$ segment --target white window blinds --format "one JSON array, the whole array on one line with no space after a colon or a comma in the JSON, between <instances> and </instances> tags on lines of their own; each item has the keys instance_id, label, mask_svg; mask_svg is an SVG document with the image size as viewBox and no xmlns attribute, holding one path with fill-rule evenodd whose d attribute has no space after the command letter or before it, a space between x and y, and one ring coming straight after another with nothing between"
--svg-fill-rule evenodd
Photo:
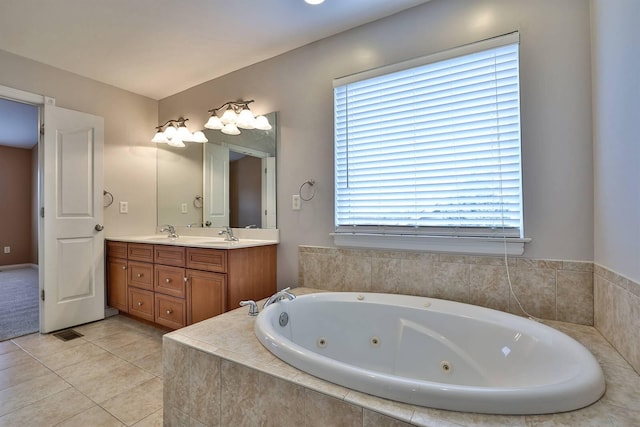
<instances>
[{"instance_id":1,"label":"white window blinds","mask_svg":"<svg viewBox=\"0 0 640 427\"><path fill-rule=\"evenodd\" d=\"M516 33L423 58L339 79L334 82L335 132L335 220L337 233L423 234L434 235L523 237L522 222L519 98L518 37Z\"/></svg>"}]
</instances>

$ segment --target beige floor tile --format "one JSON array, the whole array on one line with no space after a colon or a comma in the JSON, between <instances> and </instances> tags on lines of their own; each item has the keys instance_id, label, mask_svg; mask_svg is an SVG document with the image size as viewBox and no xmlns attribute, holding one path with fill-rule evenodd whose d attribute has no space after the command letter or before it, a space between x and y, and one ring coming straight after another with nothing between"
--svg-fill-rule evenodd
<instances>
[{"instance_id":1,"label":"beige floor tile","mask_svg":"<svg viewBox=\"0 0 640 427\"><path fill-rule=\"evenodd\" d=\"M13 341L23 349L37 358L46 355L66 350L82 344L85 342L82 338L78 338L68 341L64 341L50 334L33 334L14 339Z\"/></svg>"},{"instance_id":2,"label":"beige floor tile","mask_svg":"<svg viewBox=\"0 0 640 427\"><path fill-rule=\"evenodd\" d=\"M163 377L163 372L162 351L152 354L137 360L132 361L133 364L158 377Z\"/></svg>"},{"instance_id":3,"label":"beige floor tile","mask_svg":"<svg viewBox=\"0 0 640 427\"><path fill-rule=\"evenodd\" d=\"M113 351L122 347L139 342L144 338L148 337L141 333L131 329L126 329L116 333L112 334L96 340L92 341L94 344L99 346L109 351Z\"/></svg>"},{"instance_id":4,"label":"beige floor tile","mask_svg":"<svg viewBox=\"0 0 640 427\"><path fill-rule=\"evenodd\" d=\"M30 357L24 362L0 371L0 390L2 390L50 373L52 372L35 359ZM21 353L27 354L25 353L21 351Z\"/></svg>"},{"instance_id":5,"label":"beige floor tile","mask_svg":"<svg viewBox=\"0 0 640 427\"><path fill-rule=\"evenodd\" d=\"M88 341L93 341L101 339L108 336L116 334L123 331L131 330L131 327L119 320L119 316L111 317L104 320L75 327L73 329L84 335L84 339Z\"/></svg>"},{"instance_id":6,"label":"beige floor tile","mask_svg":"<svg viewBox=\"0 0 640 427\"><path fill-rule=\"evenodd\" d=\"M134 423L134 427L163 427L163 411L164 410L160 409L142 420L135 424Z\"/></svg>"},{"instance_id":7,"label":"beige floor tile","mask_svg":"<svg viewBox=\"0 0 640 427\"><path fill-rule=\"evenodd\" d=\"M134 361L153 354L162 354L162 342L160 337L151 337L138 334L138 339L131 343L123 346L111 349L110 352L128 361Z\"/></svg>"},{"instance_id":8,"label":"beige floor tile","mask_svg":"<svg viewBox=\"0 0 640 427\"><path fill-rule=\"evenodd\" d=\"M25 363L35 359L28 354L22 351L13 351L8 353L0 354L0 371L5 369Z\"/></svg>"},{"instance_id":9,"label":"beige floor tile","mask_svg":"<svg viewBox=\"0 0 640 427\"><path fill-rule=\"evenodd\" d=\"M124 361L123 364L109 372L104 372L87 377L75 379L72 385L97 403L101 403L144 382L151 380L154 376L138 367Z\"/></svg>"},{"instance_id":10,"label":"beige floor tile","mask_svg":"<svg viewBox=\"0 0 640 427\"><path fill-rule=\"evenodd\" d=\"M70 388L70 385L54 373L50 373L8 388L4 390L0 391L0 415L4 415L19 409L64 390Z\"/></svg>"},{"instance_id":11,"label":"beige floor tile","mask_svg":"<svg viewBox=\"0 0 640 427\"><path fill-rule=\"evenodd\" d=\"M10 340L6 340L8 341L4 341L0 342L0 354L3 354L11 352L20 350L20 348Z\"/></svg>"},{"instance_id":12,"label":"beige floor tile","mask_svg":"<svg viewBox=\"0 0 640 427\"><path fill-rule=\"evenodd\" d=\"M69 388L6 415L0 418L0 425L17 426L53 426L70 417L91 407L94 403L75 389Z\"/></svg>"},{"instance_id":13,"label":"beige floor tile","mask_svg":"<svg viewBox=\"0 0 640 427\"><path fill-rule=\"evenodd\" d=\"M57 371L63 368L85 361L90 358L104 354L106 354L106 350L89 342L84 341L82 344L75 347L58 352L40 356L39 361L52 370Z\"/></svg>"},{"instance_id":14,"label":"beige floor tile","mask_svg":"<svg viewBox=\"0 0 640 427\"><path fill-rule=\"evenodd\" d=\"M59 369L56 373L72 384L76 383L83 380L91 380L95 377L100 377L111 372L117 372L119 368L127 363L111 353L105 352L105 353L90 357L82 361L66 367Z\"/></svg>"},{"instance_id":15,"label":"beige floor tile","mask_svg":"<svg viewBox=\"0 0 640 427\"><path fill-rule=\"evenodd\" d=\"M129 390L119 394L101 403L102 407L121 421L127 425L131 425L162 409L163 404L162 379L154 378Z\"/></svg>"},{"instance_id":16,"label":"beige floor tile","mask_svg":"<svg viewBox=\"0 0 640 427\"><path fill-rule=\"evenodd\" d=\"M102 408L96 405L72 417L57 425L57 427L120 427L125 425Z\"/></svg>"}]
</instances>

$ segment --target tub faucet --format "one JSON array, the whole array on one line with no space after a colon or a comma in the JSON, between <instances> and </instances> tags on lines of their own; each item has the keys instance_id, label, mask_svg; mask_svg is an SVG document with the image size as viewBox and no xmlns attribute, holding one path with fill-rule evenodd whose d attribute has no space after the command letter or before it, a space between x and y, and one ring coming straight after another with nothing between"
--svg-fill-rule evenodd
<instances>
[{"instance_id":1,"label":"tub faucet","mask_svg":"<svg viewBox=\"0 0 640 427\"><path fill-rule=\"evenodd\" d=\"M225 239L223 240L228 241L238 241L238 238L234 236L233 231L229 226L223 226L224 229L219 231L217 235L226 235Z\"/></svg>"},{"instance_id":2,"label":"tub faucet","mask_svg":"<svg viewBox=\"0 0 640 427\"><path fill-rule=\"evenodd\" d=\"M256 316L259 314L258 307L256 302L252 300L246 300L244 301L240 301L239 306L244 306L249 305L249 316Z\"/></svg>"},{"instance_id":3,"label":"tub faucet","mask_svg":"<svg viewBox=\"0 0 640 427\"><path fill-rule=\"evenodd\" d=\"M289 300L289 301L294 299L297 297L292 293L288 291L290 291L290 287L288 287L276 293L270 297L266 300L263 306L263 309L276 302L278 302L284 300Z\"/></svg>"},{"instance_id":4,"label":"tub faucet","mask_svg":"<svg viewBox=\"0 0 640 427\"><path fill-rule=\"evenodd\" d=\"M176 238L180 237L176 234L175 229L176 228L172 225L166 224L168 225L163 225L161 229L160 228L160 232L169 232L168 237L171 238Z\"/></svg>"}]
</instances>

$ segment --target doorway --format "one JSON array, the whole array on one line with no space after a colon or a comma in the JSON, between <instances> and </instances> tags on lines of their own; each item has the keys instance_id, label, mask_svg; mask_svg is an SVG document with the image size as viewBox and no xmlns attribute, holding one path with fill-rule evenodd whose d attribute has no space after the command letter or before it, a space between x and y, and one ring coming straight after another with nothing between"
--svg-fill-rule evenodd
<instances>
[{"instance_id":1,"label":"doorway","mask_svg":"<svg viewBox=\"0 0 640 427\"><path fill-rule=\"evenodd\" d=\"M39 331L39 280L38 257L38 150L39 128L39 106L6 99L0 97L0 290L0 341Z\"/></svg>"}]
</instances>

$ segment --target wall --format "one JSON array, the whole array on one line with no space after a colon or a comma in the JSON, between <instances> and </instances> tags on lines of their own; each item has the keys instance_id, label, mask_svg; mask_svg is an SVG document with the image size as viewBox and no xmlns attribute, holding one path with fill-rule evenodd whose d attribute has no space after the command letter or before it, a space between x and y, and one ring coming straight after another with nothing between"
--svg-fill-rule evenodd
<instances>
[{"instance_id":1,"label":"wall","mask_svg":"<svg viewBox=\"0 0 640 427\"><path fill-rule=\"evenodd\" d=\"M0 62L2 69L0 76L0 85L6 86L38 94L56 98L56 105L101 116L105 119L105 148L104 152L105 188L115 196L115 203L105 210L105 235L110 236L128 234L154 233L156 224L156 148L150 141L157 122L157 101L144 97L0 50ZM129 201L129 214L118 214L118 201Z\"/></svg>"},{"instance_id":2,"label":"wall","mask_svg":"<svg viewBox=\"0 0 640 427\"><path fill-rule=\"evenodd\" d=\"M593 261L593 204L590 55L589 40L589 4L583 0L542 0L533 2L525 0L432 0L426 4L320 41L200 85L159 101L159 121L182 115L189 116L192 126L207 121L207 110L228 100L255 99L252 109L256 114L279 110L280 141L278 147L278 224L281 239L278 264L279 287L295 285L298 277L297 250L299 245L332 246L333 216L333 112L332 79L364 70L427 54L516 30L521 33L522 130L525 233L534 240L527 245L525 257L536 258ZM291 195L297 193L301 183L312 178L316 180L316 196L299 211L291 211Z\"/></svg>"},{"instance_id":3,"label":"wall","mask_svg":"<svg viewBox=\"0 0 640 427\"><path fill-rule=\"evenodd\" d=\"M636 41L640 39L640 29L637 24L637 18L640 14L640 3L635 0L592 0L591 4L592 34L594 154L595 220L595 261L596 265L594 277L595 325L635 369L640 373L640 192L638 185L640 181L640 145L637 140L640 129L640 84L637 79L640 74L640 60Z\"/></svg>"},{"instance_id":4,"label":"wall","mask_svg":"<svg viewBox=\"0 0 640 427\"><path fill-rule=\"evenodd\" d=\"M0 203L0 265L14 265L31 263L31 191L32 186L31 149L4 146L0 145L0 199L3 203ZM4 246L10 246L11 250L10 254L5 254L3 250Z\"/></svg>"}]
</instances>

